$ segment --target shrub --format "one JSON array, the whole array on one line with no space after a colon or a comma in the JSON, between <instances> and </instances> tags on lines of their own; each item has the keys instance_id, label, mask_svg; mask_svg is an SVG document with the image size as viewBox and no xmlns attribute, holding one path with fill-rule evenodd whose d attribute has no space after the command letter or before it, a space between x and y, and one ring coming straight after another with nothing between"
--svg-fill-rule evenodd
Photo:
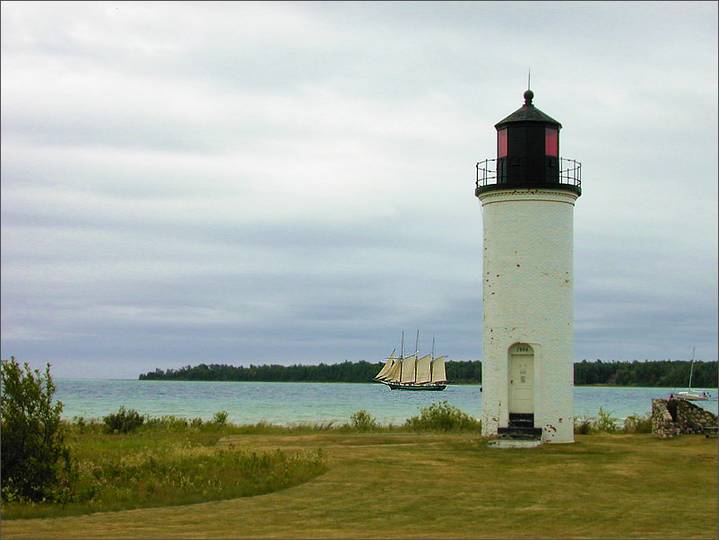
<instances>
[{"instance_id":1,"label":"shrub","mask_svg":"<svg viewBox=\"0 0 719 540\"><path fill-rule=\"evenodd\" d=\"M217 425L222 426L226 424L229 415L227 411L223 410L216 412L213 417L213 423Z\"/></svg>"},{"instance_id":2,"label":"shrub","mask_svg":"<svg viewBox=\"0 0 719 540\"><path fill-rule=\"evenodd\" d=\"M77 467L64 440L64 432L60 417L63 405L60 401L53 403L55 387L50 374L50 364L46 365L44 376L37 370L32 371L26 362L23 369L12 356L9 361L0 363L0 427L2 434L0 445L0 466L2 470L2 499L6 501L21 500L41 501L48 500L65 503L71 498L77 479Z\"/></svg>"},{"instance_id":3,"label":"shrub","mask_svg":"<svg viewBox=\"0 0 719 540\"><path fill-rule=\"evenodd\" d=\"M73 423L75 427L77 427L80 433L84 433L87 426L87 422L83 416L77 416L73 417Z\"/></svg>"},{"instance_id":4,"label":"shrub","mask_svg":"<svg viewBox=\"0 0 719 540\"><path fill-rule=\"evenodd\" d=\"M592 431L592 421L586 418L580 419L575 418L574 423L574 433L584 435L590 434Z\"/></svg>"},{"instance_id":5,"label":"shrub","mask_svg":"<svg viewBox=\"0 0 719 540\"><path fill-rule=\"evenodd\" d=\"M408 419L405 423L405 427L414 431L452 431L473 430L480 429L482 423L455 407L451 405L446 401L443 401L424 408L420 411L420 415Z\"/></svg>"},{"instance_id":6,"label":"shrub","mask_svg":"<svg viewBox=\"0 0 719 540\"><path fill-rule=\"evenodd\" d=\"M617 427L618 419L611 414L611 412L607 411L600 407L597 418L594 421L592 427L595 431L602 433L613 433L617 431Z\"/></svg>"},{"instance_id":7,"label":"shrub","mask_svg":"<svg viewBox=\"0 0 719 540\"><path fill-rule=\"evenodd\" d=\"M625 433L652 433L652 426L651 415L649 414L643 416L631 415L625 419L623 428Z\"/></svg>"},{"instance_id":8,"label":"shrub","mask_svg":"<svg viewBox=\"0 0 719 540\"><path fill-rule=\"evenodd\" d=\"M145 421L145 417L141 415L134 409L127 409L123 406L115 413L111 413L103 418L106 431L110 433L129 433L138 429Z\"/></svg>"},{"instance_id":9,"label":"shrub","mask_svg":"<svg viewBox=\"0 0 719 540\"><path fill-rule=\"evenodd\" d=\"M377 422L373 415L367 411L363 409L356 412L351 416L351 426L355 429L361 431L371 431L377 428Z\"/></svg>"}]
</instances>

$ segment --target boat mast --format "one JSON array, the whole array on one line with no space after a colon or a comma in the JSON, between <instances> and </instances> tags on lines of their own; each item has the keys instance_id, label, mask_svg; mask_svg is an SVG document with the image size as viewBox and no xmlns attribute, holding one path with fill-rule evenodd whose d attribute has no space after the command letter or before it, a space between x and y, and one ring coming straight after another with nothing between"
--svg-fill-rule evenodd
<instances>
[{"instance_id":1,"label":"boat mast","mask_svg":"<svg viewBox=\"0 0 719 540\"><path fill-rule=\"evenodd\" d=\"M417 376L417 369L418 349L419 334L420 332L418 328L417 332L416 341L415 355L414 376L414 380L416 384Z\"/></svg>"},{"instance_id":2,"label":"boat mast","mask_svg":"<svg viewBox=\"0 0 719 540\"><path fill-rule=\"evenodd\" d=\"M689 384L689 391L693 390L692 389L692 384L693 368L695 357L695 347L693 347L692 354L690 371Z\"/></svg>"},{"instance_id":3,"label":"boat mast","mask_svg":"<svg viewBox=\"0 0 719 540\"><path fill-rule=\"evenodd\" d=\"M430 365L430 381L433 381L434 377L433 376L434 367L435 351L435 337L433 334L432 349L432 353Z\"/></svg>"},{"instance_id":4,"label":"boat mast","mask_svg":"<svg viewBox=\"0 0 719 540\"><path fill-rule=\"evenodd\" d=\"M404 330L402 331L401 340L401 345L400 366L400 372L399 381L401 381L402 377L402 373L404 354Z\"/></svg>"}]
</instances>

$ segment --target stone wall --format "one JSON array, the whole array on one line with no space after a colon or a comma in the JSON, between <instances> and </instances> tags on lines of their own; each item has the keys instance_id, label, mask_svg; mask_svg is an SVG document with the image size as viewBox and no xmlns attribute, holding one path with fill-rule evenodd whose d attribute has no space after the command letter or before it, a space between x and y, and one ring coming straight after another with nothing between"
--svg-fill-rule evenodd
<instances>
[{"instance_id":1,"label":"stone wall","mask_svg":"<svg viewBox=\"0 0 719 540\"><path fill-rule=\"evenodd\" d=\"M651 419L652 423L652 432L656 435L663 438L674 437L681 434L703 433L705 427L717 427L718 420L716 415L688 401L680 399L653 399Z\"/></svg>"}]
</instances>

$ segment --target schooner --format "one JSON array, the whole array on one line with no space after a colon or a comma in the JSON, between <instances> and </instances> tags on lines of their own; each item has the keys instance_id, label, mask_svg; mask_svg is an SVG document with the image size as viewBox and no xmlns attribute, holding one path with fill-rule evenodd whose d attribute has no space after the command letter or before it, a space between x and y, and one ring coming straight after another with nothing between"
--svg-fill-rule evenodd
<instances>
[{"instance_id":1,"label":"schooner","mask_svg":"<svg viewBox=\"0 0 719 540\"><path fill-rule=\"evenodd\" d=\"M404 331L402 335L402 346L399 358L395 357L395 350L390 354L380 372L375 376L375 380L388 386L393 390L440 391L445 389L447 381L445 366L445 356L434 357L435 345L433 337L432 353L418 357L418 351L419 331L418 331L415 351L412 355L404 356Z\"/></svg>"}]
</instances>

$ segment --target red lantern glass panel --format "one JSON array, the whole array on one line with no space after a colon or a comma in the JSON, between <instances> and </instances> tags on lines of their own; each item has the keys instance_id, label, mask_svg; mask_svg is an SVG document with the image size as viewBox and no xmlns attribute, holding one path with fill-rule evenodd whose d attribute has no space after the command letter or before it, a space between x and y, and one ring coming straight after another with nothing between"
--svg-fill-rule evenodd
<instances>
[{"instance_id":1,"label":"red lantern glass panel","mask_svg":"<svg viewBox=\"0 0 719 540\"><path fill-rule=\"evenodd\" d=\"M507 157L507 128L498 131L498 158Z\"/></svg>"},{"instance_id":2,"label":"red lantern glass panel","mask_svg":"<svg viewBox=\"0 0 719 540\"><path fill-rule=\"evenodd\" d=\"M558 131L553 128L545 128L545 155L547 156L558 157Z\"/></svg>"}]
</instances>

